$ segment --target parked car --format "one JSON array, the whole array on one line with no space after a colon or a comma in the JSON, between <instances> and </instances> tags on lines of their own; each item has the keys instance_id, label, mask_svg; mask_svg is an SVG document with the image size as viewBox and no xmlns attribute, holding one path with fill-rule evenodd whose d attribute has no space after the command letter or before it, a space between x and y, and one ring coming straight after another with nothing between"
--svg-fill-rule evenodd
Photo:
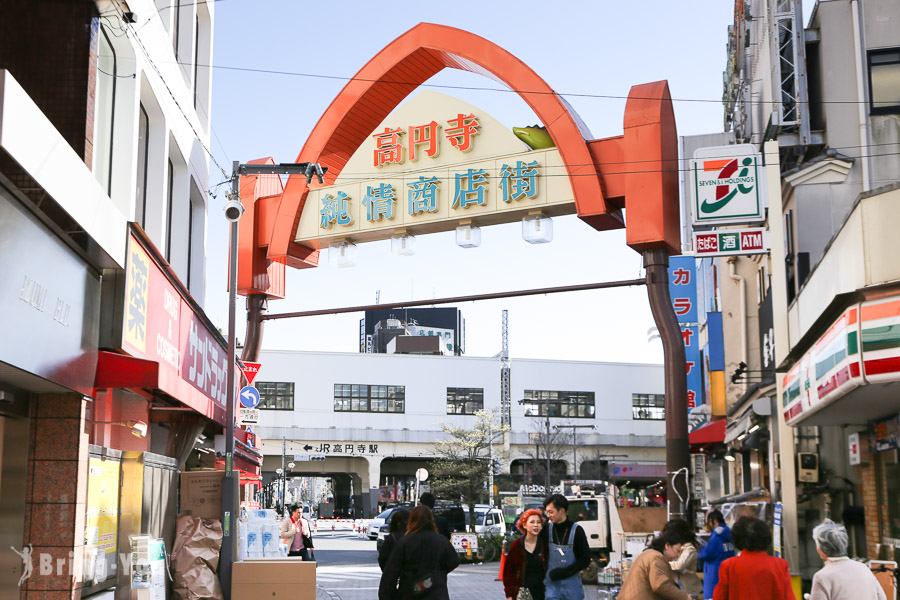
<instances>
[{"instance_id":1,"label":"parked car","mask_svg":"<svg viewBox=\"0 0 900 600\"><path fill-rule=\"evenodd\" d=\"M384 539L378 534L382 526L389 525L391 515L396 511L402 508L411 509L411 506L397 506L395 507L389 508L378 515L370 522L367 535L370 540Z\"/></svg>"}]
</instances>

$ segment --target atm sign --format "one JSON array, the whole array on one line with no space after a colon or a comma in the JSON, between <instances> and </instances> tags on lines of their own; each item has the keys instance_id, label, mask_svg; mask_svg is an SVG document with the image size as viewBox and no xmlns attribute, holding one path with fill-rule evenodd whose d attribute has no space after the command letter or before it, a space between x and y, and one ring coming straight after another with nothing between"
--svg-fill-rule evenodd
<instances>
[{"instance_id":1,"label":"atm sign","mask_svg":"<svg viewBox=\"0 0 900 600\"><path fill-rule=\"evenodd\" d=\"M767 233L764 228L746 228L712 232L694 232L693 236L695 257L711 256L744 255L764 253L768 252Z\"/></svg>"}]
</instances>

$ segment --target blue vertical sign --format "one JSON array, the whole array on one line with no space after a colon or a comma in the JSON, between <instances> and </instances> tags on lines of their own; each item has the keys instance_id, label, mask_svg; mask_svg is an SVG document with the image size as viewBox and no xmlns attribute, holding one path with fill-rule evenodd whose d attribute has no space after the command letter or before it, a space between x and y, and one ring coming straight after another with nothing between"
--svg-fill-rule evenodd
<instances>
[{"instance_id":1,"label":"blue vertical sign","mask_svg":"<svg viewBox=\"0 0 900 600\"><path fill-rule=\"evenodd\" d=\"M692 409L699 404L703 404L703 379L702 374L701 351L699 343L699 327L695 326L682 326L681 329L685 347L687 375L687 406L688 410Z\"/></svg>"},{"instance_id":2,"label":"blue vertical sign","mask_svg":"<svg viewBox=\"0 0 900 600\"><path fill-rule=\"evenodd\" d=\"M669 258L669 290L673 306L679 323L684 324L698 324L697 293L697 273L694 256L675 256Z\"/></svg>"},{"instance_id":3,"label":"blue vertical sign","mask_svg":"<svg viewBox=\"0 0 900 600\"><path fill-rule=\"evenodd\" d=\"M669 289L674 311L680 325L685 346L687 374L687 401L689 410L704 402L701 354L699 339L697 285L697 271L694 256L676 256L669 259Z\"/></svg>"}]
</instances>

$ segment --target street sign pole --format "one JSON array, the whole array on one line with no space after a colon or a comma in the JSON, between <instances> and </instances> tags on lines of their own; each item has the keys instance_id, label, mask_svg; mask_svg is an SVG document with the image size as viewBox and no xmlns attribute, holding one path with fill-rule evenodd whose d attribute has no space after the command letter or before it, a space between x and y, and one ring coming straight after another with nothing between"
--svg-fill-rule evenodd
<instances>
[{"instance_id":1,"label":"street sign pole","mask_svg":"<svg viewBox=\"0 0 900 600\"><path fill-rule=\"evenodd\" d=\"M232 521L236 505L233 465L235 413L235 389L236 383L235 370L236 348L235 337L238 237L238 219L231 220L230 233L228 327L228 344L226 388L225 457L225 472L222 495L223 513L222 517L223 535L220 557L220 582L225 600L231 600L232 565L234 558L234 529ZM239 170L240 164L234 161L232 180L232 200L240 201Z\"/></svg>"}]
</instances>

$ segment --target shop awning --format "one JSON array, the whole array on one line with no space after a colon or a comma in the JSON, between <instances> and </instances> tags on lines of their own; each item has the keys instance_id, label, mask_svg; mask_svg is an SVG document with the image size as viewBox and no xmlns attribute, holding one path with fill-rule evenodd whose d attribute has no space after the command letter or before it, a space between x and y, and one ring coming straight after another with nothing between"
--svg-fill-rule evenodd
<instances>
[{"instance_id":1,"label":"shop awning","mask_svg":"<svg viewBox=\"0 0 900 600\"><path fill-rule=\"evenodd\" d=\"M175 377L165 371L160 371L159 362L139 358L128 355L105 351L99 351L98 356L97 367L94 385L94 389L111 388L120 388L141 389L161 392L180 402L200 414L224 426L225 421L225 412L223 407L215 403L208 397L179 377Z\"/></svg>"},{"instance_id":2,"label":"shop awning","mask_svg":"<svg viewBox=\"0 0 900 600\"><path fill-rule=\"evenodd\" d=\"M725 438L726 420L722 419L705 425L689 433L689 442L691 446L705 446L724 442Z\"/></svg>"}]
</instances>

